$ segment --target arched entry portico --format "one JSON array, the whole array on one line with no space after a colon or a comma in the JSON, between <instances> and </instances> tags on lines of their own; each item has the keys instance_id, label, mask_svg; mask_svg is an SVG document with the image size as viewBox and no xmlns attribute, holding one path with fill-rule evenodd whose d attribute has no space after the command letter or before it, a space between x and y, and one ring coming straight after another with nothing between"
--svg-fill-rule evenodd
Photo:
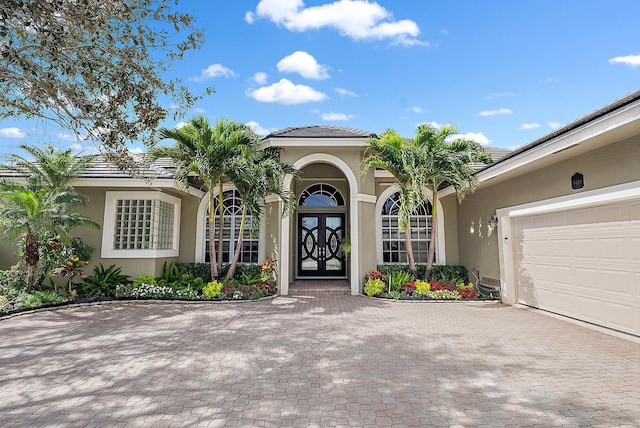
<instances>
[{"instance_id":1,"label":"arched entry portico","mask_svg":"<svg viewBox=\"0 0 640 428\"><path fill-rule=\"evenodd\" d=\"M348 184L348 194L349 202L345 222L350 225L348 235L351 245L350 259L348 276L351 290L351 294L359 294L359 280L360 276L359 267L358 222L358 204L361 199L358 193L358 181L355 173L346 162L335 156L324 153L315 153L303 157L292 163L298 170L312 164L329 164L338 169L344 176ZM280 242L280 254L281 262L279 280L281 294L288 295L290 282L295 271L293 263L297 250L296 246L292 244L297 228L297 216L289 215L282 218ZM291 190L293 179L290 175L285 180L285 187Z\"/></svg>"}]
</instances>

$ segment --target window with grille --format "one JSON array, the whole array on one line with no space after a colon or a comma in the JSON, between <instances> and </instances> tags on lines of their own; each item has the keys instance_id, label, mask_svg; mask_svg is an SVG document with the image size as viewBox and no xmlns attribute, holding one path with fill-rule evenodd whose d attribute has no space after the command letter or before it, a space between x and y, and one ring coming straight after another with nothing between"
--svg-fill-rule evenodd
<instances>
[{"instance_id":1,"label":"window with grille","mask_svg":"<svg viewBox=\"0 0 640 428\"><path fill-rule=\"evenodd\" d=\"M115 204L116 208L113 246L113 250L167 250L173 247L174 206L167 202L149 199L138 199L134 200L118 199Z\"/></svg>"},{"instance_id":2,"label":"window with grille","mask_svg":"<svg viewBox=\"0 0 640 428\"><path fill-rule=\"evenodd\" d=\"M233 260L238 239L240 232L240 228L242 217L243 204L239 194L236 190L223 191L223 252L222 263L229 263ZM251 227L252 217L248 214L245 221L245 227L243 235L239 259L239 263L258 263L259 237L251 235ZM205 262L209 262L210 258L208 208L204 217L205 225ZM217 248L219 237L219 200L217 196L214 201L216 214L214 227L215 231L215 243Z\"/></svg>"},{"instance_id":3,"label":"window with grille","mask_svg":"<svg viewBox=\"0 0 640 428\"><path fill-rule=\"evenodd\" d=\"M179 239L179 222L181 202L179 198L160 192L106 191L105 214L103 228L102 258L123 257L146 258L175 256L179 255L178 243Z\"/></svg>"},{"instance_id":4,"label":"window with grille","mask_svg":"<svg viewBox=\"0 0 640 428\"><path fill-rule=\"evenodd\" d=\"M407 263L407 258L405 236L405 232L398 229L400 199L400 192L396 192L389 197L384 204L381 212L383 260L384 263ZM432 210L431 204L427 202L416 209L410 217L410 226L411 240L414 257L416 263L426 263L428 258L428 253L431 235L432 218L431 214Z\"/></svg>"},{"instance_id":5,"label":"window with grille","mask_svg":"<svg viewBox=\"0 0 640 428\"><path fill-rule=\"evenodd\" d=\"M301 194L298 205L300 206L317 207L321 206L326 207L344 206L344 199L342 195L335 187L328 184L321 183L312 185L306 188Z\"/></svg>"}]
</instances>

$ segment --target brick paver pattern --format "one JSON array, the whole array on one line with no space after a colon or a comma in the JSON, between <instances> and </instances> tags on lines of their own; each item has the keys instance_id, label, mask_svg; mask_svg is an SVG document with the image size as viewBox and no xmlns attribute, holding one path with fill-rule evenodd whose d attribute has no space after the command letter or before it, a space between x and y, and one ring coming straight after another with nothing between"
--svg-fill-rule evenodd
<instances>
[{"instance_id":1,"label":"brick paver pattern","mask_svg":"<svg viewBox=\"0 0 640 428\"><path fill-rule=\"evenodd\" d=\"M640 344L537 313L495 303L416 303L383 301L356 296L281 298L252 303L236 304L141 302L80 306L18 316L0 321L0 426L39 426L249 426L356 426L640 426Z\"/></svg>"}]
</instances>

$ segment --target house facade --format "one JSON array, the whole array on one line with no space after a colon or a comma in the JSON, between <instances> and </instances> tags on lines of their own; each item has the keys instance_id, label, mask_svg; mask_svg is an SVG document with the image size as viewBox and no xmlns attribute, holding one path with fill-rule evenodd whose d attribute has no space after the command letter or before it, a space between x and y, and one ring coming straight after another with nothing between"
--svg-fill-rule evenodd
<instances>
[{"instance_id":1,"label":"house facade","mask_svg":"<svg viewBox=\"0 0 640 428\"><path fill-rule=\"evenodd\" d=\"M436 245L436 263L479 267L483 280L501 285L503 303L525 304L640 336L640 98L639 90L514 151L487 148L495 162L477 172L478 189L459 203L451 187L440 189L438 199L418 209L412 218L413 246L417 262L425 262L429 245ZM389 172L377 170L361 174L361 162L368 154L366 141L376 135L367 131L331 126L303 126L276 131L265 138L264 145L283 148L282 160L299 168L302 177L298 182L289 177L285 184L297 197L297 209L285 216L278 198L268 198L257 236L244 235L240 262L257 263L268 257L278 259L279 292L286 296L292 283L300 279L340 279L349 281L352 294L361 294L364 275L383 263L400 263L406 260L402 235L397 230L398 187ZM133 178L99 159L74 184L90 200L82 212L102 224L101 231L79 230L85 242L97 249L92 264L118 265L130 276L146 273L159 274L164 262L208 262L208 190L194 183L187 193L179 191L174 183L172 164L160 160L143 171L144 178ZM224 232L224 262L232 260L242 204L231 183L223 187L225 217ZM0 269L14 264L13 246L1 243ZM438 204L438 242L430 243L431 206Z\"/></svg>"}]
</instances>

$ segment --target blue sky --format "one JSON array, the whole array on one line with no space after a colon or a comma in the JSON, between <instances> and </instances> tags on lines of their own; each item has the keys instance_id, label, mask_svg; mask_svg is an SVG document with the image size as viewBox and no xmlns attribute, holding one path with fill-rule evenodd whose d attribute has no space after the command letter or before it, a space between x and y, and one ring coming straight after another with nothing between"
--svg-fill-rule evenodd
<instances>
[{"instance_id":1,"label":"blue sky","mask_svg":"<svg viewBox=\"0 0 640 428\"><path fill-rule=\"evenodd\" d=\"M455 124L462 134L483 144L511 148L523 145L640 88L640 2L636 0L538 0L524 1L502 0L487 1L461 0L434 1L416 0L248 0L242 1L183 1L180 8L195 15L207 38L202 50L191 52L168 72L167 77L182 77L196 94L213 85L216 93L200 101L185 119L201 113L213 120L222 116L250 124L261 134L288 127L321 124L351 127L380 133L389 127L406 136L412 136L418 123ZM90 148L89 143L73 141L68 134L49 126L45 132L36 132L34 123L18 119L0 122L0 154L14 151L17 144L49 141L63 148L70 146ZM165 126L180 126L171 120ZM139 152L139 144L131 147Z\"/></svg>"}]
</instances>

